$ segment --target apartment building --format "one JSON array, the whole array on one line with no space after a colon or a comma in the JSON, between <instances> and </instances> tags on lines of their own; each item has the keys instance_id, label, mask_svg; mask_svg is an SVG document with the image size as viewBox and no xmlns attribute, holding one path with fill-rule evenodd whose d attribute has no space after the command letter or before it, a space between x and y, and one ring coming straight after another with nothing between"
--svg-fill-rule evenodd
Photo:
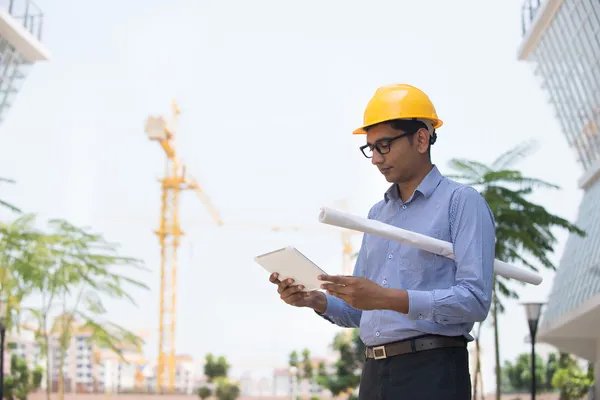
<instances>
[{"instance_id":1,"label":"apartment building","mask_svg":"<svg viewBox=\"0 0 600 400\"><path fill-rule=\"evenodd\" d=\"M178 355L175 360L176 366L175 375L174 392L182 394L193 394L201 386L204 381L201 379L203 375L203 369L201 365L195 362L191 356L187 355ZM146 366L145 373L146 373L145 378L146 386L152 391L156 390L156 385L157 369L156 362L152 362Z\"/></svg>"},{"instance_id":2,"label":"apartment building","mask_svg":"<svg viewBox=\"0 0 600 400\"><path fill-rule=\"evenodd\" d=\"M571 234L567 241L540 326L538 335L539 341L550 344L565 352L571 353L595 363L595 392L600 398L600 210L598 206L600 196L600 3L596 0L524 0L522 12L522 41L518 51L518 59L531 64L549 101L567 142L583 173L577 182L583 193L576 224L588 234L584 238Z\"/></svg>"},{"instance_id":3,"label":"apartment building","mask_svg":"<svg viewBox=\"0 0 600 400\"><path fill-rule=\"evenodd\" d=\"M52 333L49 339L49 358L51 387L52 391L58 391L61 362L62 357L63 389L65 393L86 393L132 391L143 388L144 379L139 376L139 367L145 362L139 349L125 345L121 346L122 359L113 352L106 349L99 348L92 340L92 330L79 326L76 320L71 321L67 316L62 315L56 319L55 326L63 321L69 321L71 336L65 351L61 350L58 333ZM31 367L41 365L46 371L46 355L41 352L42 346L35 340L34 327L25 325L18 331L11 332L8 336L6 361L10 360L11 354L16 354L20 357L26 359Z\"/></svg>"},{"instance_id":4,"label":"apartment building","mask_svg":"<svg viewBox=\"0 0 600 400\"><path fill-rule=\"evenodd\" d=\"M7 110L14 104L16 97L33 65L37 62L49 60L49 52L41 42L44 15L41 9L31 0L1 0L0 5L0 123L4 120Z\"/></svg>"},{"instance_id":5,"label":"apartment building","mask_svg":"<svg viewBox=\"0 0 600 400\"><path fill-rule=\"evenodd\" d=\"M78 393L92 393L98 391L102 384L98 354L98 350L90 339L92 334L91 330L79 329L74 322L72 329L72 335L66 351L61 351L58 335L53 335L50 340L50 374L52 385L52 390L57 392L59 383L59 374L62 354L63 387L65 392Z\"/></svg>"},{"instance_id":6,"label":"apartment building","mask_svg":"<svg viewBox=\"0 0 600 400\"><path fill-rule=\"evenodd\" d=\"M312 361L315 376L312 380L304 379L298 379L292 372L292 368L279 368L274 370L273 375L272 396L292 396L294 394L300 398L309 398L313 396L318 396L322 398L330 397L329 391L319 386L316 379L316 374L320 363L324 362L327 367L327 373L332 374L335 372L333 364L326 359L318 358L313 358Z\"/></svg>"},{"instance_id":7,"label":"apartment building","mask_svg":"<svg viewBox=\"0 0 600 400\"><path fill-rule=\"evenodd\" d=\"M16 331L8 332L6 337L7 351L5 354L5 365L10 365L10 359L14 353L19 357L26 360L30 369L32 369L39 365L45 368L45 355L42 353L40 344L35 341L35 336L34 332L24 329L17 333Z\"/></svg>"}]
</instances>

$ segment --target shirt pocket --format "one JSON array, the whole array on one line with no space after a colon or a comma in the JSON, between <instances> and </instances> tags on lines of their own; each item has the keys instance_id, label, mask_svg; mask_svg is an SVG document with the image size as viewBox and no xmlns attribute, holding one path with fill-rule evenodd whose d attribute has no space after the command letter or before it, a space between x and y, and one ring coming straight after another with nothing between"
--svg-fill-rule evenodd
<instances>
[{"instance_id":1,"label":"shirt pocket","mask_svg":"<svg viewBox=\"0 0 600 400\"><path fill-rule=\"evenodd\" d=\"M439 261L441 256L419 248L412 246L407 255L407 267L410 271L417 272L421 271L422 273L426 269L435 268L439 265ZM443 241L440 229L431 229L426 235Z\"/></svg>"}]
</instances>

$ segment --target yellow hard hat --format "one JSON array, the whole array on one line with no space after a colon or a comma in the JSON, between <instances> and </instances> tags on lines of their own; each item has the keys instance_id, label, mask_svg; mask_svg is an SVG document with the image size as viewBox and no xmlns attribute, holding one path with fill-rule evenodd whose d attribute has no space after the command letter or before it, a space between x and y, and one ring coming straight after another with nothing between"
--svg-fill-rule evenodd
<instances>
[{"instance_id":1,"label":"yellow hard hat","mask_svg":"<svg viewBox=\"0 0 600 400\"><path fill-rule=\"evenodd\" d=\"M425 119L431 121L435 129L441 127L443 123L438 117L434 105L426 94L416 87L406 84L395 84L379 87L369 102L365 110L363 120L363 126L353 131L353 134L366 134L365 128L380 123L392 120L401 119Z\"/></svg>"}]
</instances>

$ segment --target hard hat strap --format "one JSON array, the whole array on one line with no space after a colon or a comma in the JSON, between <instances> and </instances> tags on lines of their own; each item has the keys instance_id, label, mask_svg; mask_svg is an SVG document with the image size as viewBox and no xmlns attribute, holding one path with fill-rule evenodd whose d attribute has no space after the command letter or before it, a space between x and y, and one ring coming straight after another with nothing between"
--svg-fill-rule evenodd
<instances>
[{"instance_id":1,"label":"hard hat strap","mask_svg":"<svg viewBox=\"0 0 600 400\"><path fill-rule=\"evenodd\" d=\"M424 123L427 128L427 129L430 134L430 145L432 145L436 142L437 138L437 134L432 122L430 120L424 119L414 119Z\"/></svg>"}]
</instances>

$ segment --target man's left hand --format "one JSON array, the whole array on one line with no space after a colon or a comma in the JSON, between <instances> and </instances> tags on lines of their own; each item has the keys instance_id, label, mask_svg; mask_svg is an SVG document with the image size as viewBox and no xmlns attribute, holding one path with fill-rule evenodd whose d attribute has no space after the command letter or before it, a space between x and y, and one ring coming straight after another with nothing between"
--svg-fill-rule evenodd
<instances>
[{"instance_id":1,"label":"man's left hand","mask_svg":"<svg viewBox=\"0 0 600 400\"><path fill-rule=\"evenodd\" d=\"M361 310L385 309L387 300L387 290L374 282L362 277L346 276L338 276L322 275L317 278L325 282L320 286L326 290L328 294L332 295L341 299L354 308Z\"/></svg>"}]
</instances>

